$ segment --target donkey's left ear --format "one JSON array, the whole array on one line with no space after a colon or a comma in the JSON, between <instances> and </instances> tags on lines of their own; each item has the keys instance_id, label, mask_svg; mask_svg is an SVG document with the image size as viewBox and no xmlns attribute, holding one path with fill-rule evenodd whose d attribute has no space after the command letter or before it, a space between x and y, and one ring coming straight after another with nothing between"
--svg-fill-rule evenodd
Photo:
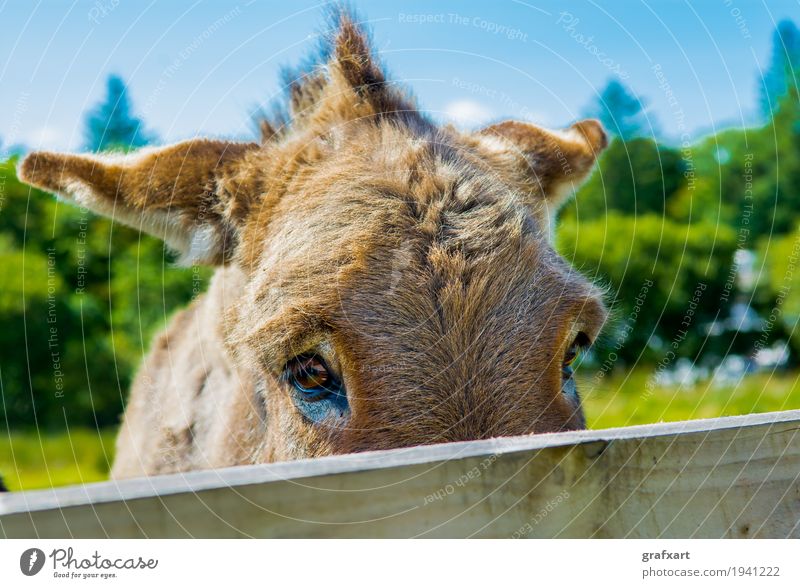
<instances>
[{"instance_id":1,"label":"donkey's left ear","mask_svg":"<svg viewBox=\"0 0 800 588\"><path fill-rule=\"evenodd\" d=\"M238 237L238 231L253 196L251 187L247 186L242 171L248 157L259 149L259 145L206 140L191 140L162 148L144 149L130 154L108 155L78 155L35 152L27 156L20 165L19 176L23 181L59 195L65 200L160 238L181 255L181 263L219 264L232 256Z\"/></svg>"},{"instance_id":2,"label":"donkey's left ear","mask_svg":"<svg viewBox=\"0 0 800 588\"><path fill-rule=\"evenodd\" d=\"M544 197L548 204L556 207L582 183L590 173L599 154L608 144L606 133L599 121L588 119L576 123L564 130L554 131L544 129L529 123L514 121L501 122L478 131L482 142L491 152L504 154L512 170L521 181L527 192L536 193Z\"/></svg>"}]
</instances>

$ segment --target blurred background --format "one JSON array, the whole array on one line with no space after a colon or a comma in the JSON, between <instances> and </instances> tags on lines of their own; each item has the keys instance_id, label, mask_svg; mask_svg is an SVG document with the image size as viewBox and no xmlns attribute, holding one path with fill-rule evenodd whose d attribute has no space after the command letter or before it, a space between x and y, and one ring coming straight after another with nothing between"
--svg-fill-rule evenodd
<instances>
[{"instance_id":1,"label":"blurred background","mask_svg":"<svg viewBox=\"0 0 800 588\"><path fill-rule=\"evenodd\" d=\"M560 214L557 248L586 275L605 287L612 317L603 338L582 361L578 374L590 427L599 428L800 408L800 268L800 4L723 1L697 5L673 1L620 3L606 9L592 2L353 2L374 31L375 45L395 79L410 85L429 116L470 130L507 117L560 128L588 115L601 119L613 138L594 175ZM29 150L126 151L201 135L253 139L257 114L282 94L279 69L302 60L324 30L323 3L94 0L67 2L50 1L0 3L0 261L0 471L10 489L30 489L105 479L113 454L113 440L131 379L155 332L165 327L174 311L203 290L211 272L204 267L178 268L161 243L18 183L14 167Z\"/></svg>"}]
</instances>

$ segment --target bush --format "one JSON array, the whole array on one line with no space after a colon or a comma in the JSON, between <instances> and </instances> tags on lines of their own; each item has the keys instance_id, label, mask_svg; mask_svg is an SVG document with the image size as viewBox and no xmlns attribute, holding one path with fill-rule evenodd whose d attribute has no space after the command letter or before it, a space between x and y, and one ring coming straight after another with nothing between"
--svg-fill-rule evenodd
<instances>
[{"instance_id":1,"label":"bush","mask_svg":"<svg viewBox=\"0 0 800 588\"><path fill-rule=\"evenodd\" d=\"M654 214L631 216L611 212L604 218L580 223L567 219L560 225L556 247L581 271L591 279L606 286L612 309L612 319L597 351L600 356L613 348L622 362L657 361L671 349L680 357L695 357L703 346L706 326L716 317L721 305L720 301L736 247L735 234L732 229L704 223L690 225L680 224Z\"/></svg>"},{"instance_id":2,"label":"bush","mask_svg":"<svg viewBox=\"0 0 800 588\"><path fill-rule=\"evenodd\" d=\"M209 271L175 267L161 242L105 219L92 217L88 212L59 203L50 195L21 184L16 177L14 160L0 164L0 175L6 176L0 214L0 343L0 383L5 416L9 425L59 427L67 425L102 426L117 423L130 382L154 332L162 328L174 310L185 304L208 277Z\"/></svg>"}]
</instances>

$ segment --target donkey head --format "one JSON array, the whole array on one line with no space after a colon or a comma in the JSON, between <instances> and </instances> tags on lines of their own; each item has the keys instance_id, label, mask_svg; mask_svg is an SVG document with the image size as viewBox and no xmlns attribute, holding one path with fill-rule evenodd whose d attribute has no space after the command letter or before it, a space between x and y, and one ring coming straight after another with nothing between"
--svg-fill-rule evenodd
<instances>
[{"instance_id":1,"label":"donkey head","mask_svg":"<svg viewBox=\"0 0 800 588\"><path fill-rule=\"evenodd\" d=\"M607 141L600 125L591 119L554 133L524 122L503 122L470 134L429 121L401 89L387 81L356 24L342 16L325 63L290 80L288 114L282 119L264 122L262 144L199 140L119 156L32 154L20 165L22 178L78 204L162 238L181 255L182 263L224 265L241 277L234 302L224 310L222 339L231 359L251 374L263 417L262 461L441 442L582 428L584 420L570 365L577 354L594 340L606 316L599 294L551 246L552 219L561 202L584 180Z\"/></svg>"}]
</instances>

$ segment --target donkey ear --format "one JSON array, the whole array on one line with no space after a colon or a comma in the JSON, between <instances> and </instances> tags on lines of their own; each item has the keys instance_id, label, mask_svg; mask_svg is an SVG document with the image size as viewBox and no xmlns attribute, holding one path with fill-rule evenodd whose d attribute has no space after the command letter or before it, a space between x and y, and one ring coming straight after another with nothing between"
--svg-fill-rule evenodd
<instances>
[{"instance_id":1,"label":"donkey ear","mask_svg":"<svg viewBox=\"0 0 800 588\"><path fill-rule=\"evenodd\" d=\"M344 80L347 85L354 90L359 97L373 103L379 111L384 110L384 103L387 91L385 76L372 51L367 34L353 20L351 16L345 13L339 14L338 30L334 42L334 51L331 69Z\"/></svg>"},{"instance_id":2,"label":"donkey ear","mask_svg":"<svg viewBox=\"0 0 800 588\"><path fill-rule=\"evenodd\" d=\"M368 33L360 26L353 16L345 11L338 11L333 14L335 35L332 41L332 53L328 66L332 83L330 90L333 98L329 103L329 109L351 120L365 116L384 115L410 116L415 110L414 101L397 86L388 82L384 71L371 45Z\"/></svg>"},{"instance_id":3,"label":"donkey ear","mask_svg":"<svg viewBox=\"0 0 800 588\"><path fill-rule=\"evenodd\" d=\"M141 150L131 154L109 155L78 155L35 152L27 156L20 165L19 176L25 182L58 194L68 201L160 238L180 254L182 264L202 263L221 264L233 254L238 236L238 228L250 203L250 194L241 180L240 172L248 154L258 149L258 145L205 140L191 140L166 147Z\"/></svg>"},{"instance_id":4,"label":"donkey ear","mask_svg":"<svg viewBox=\"0 0 800 588\"><path fill-rule=\"evenodd\" d=\"M527 190L542 194L551 206L559 206L588 176L599 154L608 144L606 133L599 121L588 119L576 123L562 131L550 131L528 123L513 121L500 122L478 132L484 143L491 151L511 154L514 162L513 167Z\"/></svg>"}]
</instances>

